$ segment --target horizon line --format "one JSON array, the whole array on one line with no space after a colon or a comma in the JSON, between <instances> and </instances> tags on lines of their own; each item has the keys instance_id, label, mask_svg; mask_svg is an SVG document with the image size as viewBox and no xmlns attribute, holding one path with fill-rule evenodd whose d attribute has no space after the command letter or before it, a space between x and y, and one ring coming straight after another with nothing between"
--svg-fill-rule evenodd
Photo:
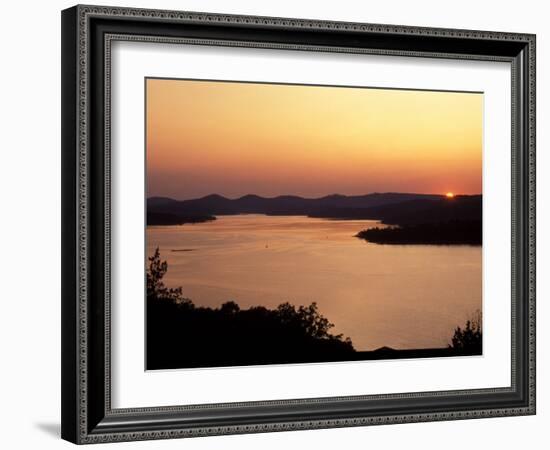
<instances>
[{"instance_id":1,"label":"horizon line","mask_svg":"<svg viewBox=\"0 0 550 450\"><path fill-rule=\"evenodd\" d=\"M145 197L147 200L154 199L168 199L177 201L200 200L210 197L220 197L229 200L239 200L248 197L256 197L264 199L275 199L283 197L293 197L308 200L316 200L331 197L360 197L370 195L386 195L391 194L404 195L435 196L446 197L446 193L427 193L405 192L390 191L382 192L375 191L363 194L342 194L336 193L328 194L316 197L309 197L293 194L282 194L274 196L264 196L257 194L250 193L235 197L230 197L216 193L207 194L199 197L179 198L175 198L170 196L160 195L154 195ZM453 193L453 197L465 197L482 196L482 193L471 194Z\"/></svg>"}]
</instances>

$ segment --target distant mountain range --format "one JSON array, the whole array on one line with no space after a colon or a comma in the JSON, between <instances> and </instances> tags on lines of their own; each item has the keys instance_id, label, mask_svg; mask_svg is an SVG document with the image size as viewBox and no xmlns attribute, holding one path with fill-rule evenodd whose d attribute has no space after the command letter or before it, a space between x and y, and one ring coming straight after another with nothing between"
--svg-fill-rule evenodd
<instances>
[{"instance_id":1,"label":"distant mountain range","mask_svg":"<svg viewBox=\"0 0 550 450\"><path fill-rule=\"evenodd\" d=\"M249 194L234 200L215 194L196 199L186 200L177 200L165 197L150 197L147 201L147 224L152 225L165 225L214 220L216 215L253 214L278 215L302 215L321 218L346 219L376 219L388 224L407 225L423 223L443 222L453 220L481 220L482 208L482 195L467 195L450 198L441 195L404 193L374 193L358 196L333 195L317 198L306 198L288 195L269 198Z\"/></svg>"}]
</instances>

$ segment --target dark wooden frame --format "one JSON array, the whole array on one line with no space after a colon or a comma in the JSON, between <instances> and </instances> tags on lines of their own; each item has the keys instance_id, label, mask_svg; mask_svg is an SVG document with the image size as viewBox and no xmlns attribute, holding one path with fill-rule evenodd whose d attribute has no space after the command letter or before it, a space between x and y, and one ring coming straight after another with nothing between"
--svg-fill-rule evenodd
<instances>
[{"instance_id":1,"label":"dark wooden frame","mask_svg":"<svg viewBox=\"0 0 550 450\"><path fill-rule=\"evenodd\" d=\"M62 438L77 443L86 443L348 426L535 414L535 35L522 34L242 16L90 6L76 6L62 12ZM508 61L512 67L512 212L512 363L511 386L503 388L397 394L255 402L248 403L126 409L112 409L110 399L110 196L110 116L110 43L114 40L135 40L286 49L464 59Z\"/></svg>"}]
</instances>

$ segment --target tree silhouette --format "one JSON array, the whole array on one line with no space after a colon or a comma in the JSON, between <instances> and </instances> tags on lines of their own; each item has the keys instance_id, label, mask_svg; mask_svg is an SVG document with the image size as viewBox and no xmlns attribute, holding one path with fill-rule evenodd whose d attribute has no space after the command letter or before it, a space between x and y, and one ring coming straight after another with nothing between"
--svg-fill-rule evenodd
<instances>
[{"instance_id":1,"label":"tree silhouette","mask_svg":"<svg viewBox=\"0 0 550 450\"><path fill-rule=\"evenodd\" d=\"M166 300L181 304L192 304L191 300L184 297L182 293L182 287L172 288L166 287L163 281L163 278L167 272L168 268L168 262L160 260L160 252L158 247L157 247L153 256L148 257L149 265L146 278L147 298L153 300Z\"/></svg>"},{"instance_id":2,"label":"tree silhouette","mask_svg":"<svg viewBox=\"0 0 550 450\"><path fill-rule=\"evenodd\" d=\"M467 354L482 354L482 319L480 311L476 311L474 317L466 321L465 328L457 327L454 332L451 343L450 348L460 353Z\"/></svg>"},{"instance_id":3,"label":"tree silhouette","mask_svg":"<svg viewBox=\"0 0 550 450\"><path fill-rule=\"evenodd\" d=\"M229 301L216 308L198 306L182 295L182 288L167 288L163 281L168 269L168 262L161 260L159 248L148 258L147 283L147 369L166 368L308 362L349 360L355 353L351 339L329 333L334 325L320 313L316 303L297 307L288 302L280 304L277 308L271 309L261 306L253 306L243 310L235 301Z\"/></svg>"},{"instance_id":4,"label":"tree silhouette","mask_svg":"<svg viewBox=\"0 0 550 450\"><path fill-rule=\"evenodd\" d=\"M333 335L328 331L335 326L320 313L316 301L307 306L299 306L297 310L293 304L286 302L277 307L276 312L282 323L291 326L295 326L301 328L305 334L320 339L336 339L341 340L343 335ZM346 342L350 339L347 337Z\"/></svg>"}]
</instances>

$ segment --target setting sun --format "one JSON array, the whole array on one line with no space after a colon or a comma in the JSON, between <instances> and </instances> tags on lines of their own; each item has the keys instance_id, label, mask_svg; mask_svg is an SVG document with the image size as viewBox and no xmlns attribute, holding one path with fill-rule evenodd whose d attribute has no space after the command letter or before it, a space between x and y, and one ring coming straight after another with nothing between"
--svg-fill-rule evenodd
<instances>
[{"instance_id":1,"label":"setting sun","mask_svg":"<svg viewBox=\"0 0 550 450\"><path fill-rule=\"evenodd\" d=\"M447 198L452 198L454 197L454 193L450 192L448 192L445 194Z\"/></svg>"},{"instance_id":2,"label":"setting sun","mask_svg":"<svg viewBox=\"0 0 550 450\"><path fill-rule=\"evenodd\" d=\"M147 187L149 196L164 196L180 199L198 198L214 193L235 199L250 193L271 197L287 194L313 198L333 194L360 195L372 192L412 192L433 194L448 185L462 194L477 194L481 192L482 118L483 94L470 93L290 85L259 83L147 79Z\"/></svg>"}]
</instances>

